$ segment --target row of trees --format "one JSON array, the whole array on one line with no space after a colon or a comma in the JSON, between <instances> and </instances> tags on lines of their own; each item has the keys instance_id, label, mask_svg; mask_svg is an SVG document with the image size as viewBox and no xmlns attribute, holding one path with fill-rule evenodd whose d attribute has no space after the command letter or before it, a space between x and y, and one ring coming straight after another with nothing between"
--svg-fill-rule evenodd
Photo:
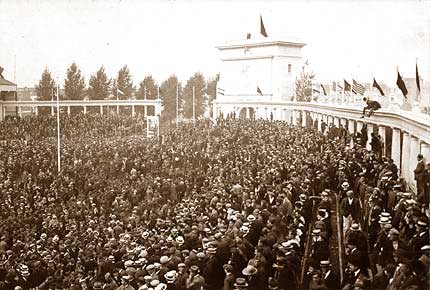
<instances>
[{"instance_id":1,"label":"row of trees","mask_svg":"<svg viewBox=\"0 0 430 290\"><path fill-rule=\"evenodd\" d=\"M75 100L91 99L89 100L120 99L157 99L159 94L162 101L163 109L162 115L164 121L173 121L176 117L176 109L177 95L179 100L178 105L180 111L185 118L191 118L193 114L193 86L194 88L194 104L196 117L202 116L207 106L210 106L216 95L216 85L219 79L219 74L209 80L205 80L204 76L200 73L196 73L188 80L184 86L180 83L176 75L172 75L159 86L155 81L151 75L147 76L139 83L138 87L134 86L132 77L129 69L126 65L119 70L116 78L113 79L108 77L103 66L91 76L87 87L85 80L78 66L74 63L68 68L64 82L64 94L60 95L60 99ZM40 81L36 86L38 100L50 100L54 98L56 83L47 67L42 74Z\"/></svg>"}]
</instances>

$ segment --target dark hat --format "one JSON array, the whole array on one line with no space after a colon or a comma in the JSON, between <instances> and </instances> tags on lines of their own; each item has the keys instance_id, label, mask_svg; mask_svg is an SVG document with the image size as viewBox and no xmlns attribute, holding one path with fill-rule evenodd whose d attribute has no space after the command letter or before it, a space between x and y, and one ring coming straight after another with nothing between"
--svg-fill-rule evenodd
<instances>
[{"instance_id":1,"label":"dark hat","mask_svg":"<svg viewBox=\"0 0 430 290\"><path fill-rule=\"evenodd\" d=\"M248 285L245 279L243 278L237 278L234 284L234 287L243 287L243 288L248 286Z\"/></svg>"}]
</instances>

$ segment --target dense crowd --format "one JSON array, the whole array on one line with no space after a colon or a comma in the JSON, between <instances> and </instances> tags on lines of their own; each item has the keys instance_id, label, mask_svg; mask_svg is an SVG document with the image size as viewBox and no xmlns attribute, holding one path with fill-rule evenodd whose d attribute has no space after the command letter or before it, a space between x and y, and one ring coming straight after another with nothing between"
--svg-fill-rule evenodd
<instances>
[{"instance_id":1,"label":"dense crowd","mask_svg":"<svg viewBox=\"0 0 430 290\"><path fill-rule=\"evenodd\" d=\"M195 289L222 290L237 289L428 289L428 219L425 213L429 166L425 167L426 180L421 199L406 191L405 185L398 180L397 169L392 160L366 150L356 138L352 148L347 132L328 126L324 135L313 128L294 127L279 121L220 119L216 125L207 120L200 120L195 126L188 124L165 131L162 141L142 138L143 125L139 119L122 116L72 115L62 118L62 171L57 175L55 120L49 116L1 122L0 189L1 208L0 235L0 289L132 289ZM336 214L338 206L341 214L343 247L347 248L345 273L339 273L338 256L333 250L337 244Z\"/></svg>"}]
</instances>

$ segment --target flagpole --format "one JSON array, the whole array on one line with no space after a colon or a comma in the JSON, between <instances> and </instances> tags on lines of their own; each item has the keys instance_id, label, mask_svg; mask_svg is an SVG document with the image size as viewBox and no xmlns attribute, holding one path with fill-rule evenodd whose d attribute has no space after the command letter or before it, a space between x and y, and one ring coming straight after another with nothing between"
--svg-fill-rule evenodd
<instances>
[{"instance_id":1,"label":"flagpole","mask_svg":"<svg viewBox=\"0 0 430 290\"><path fill-rule=\"evenodd\" d=\"M60 134L60 120L59 101L59 86L57 83L57 94L56 99L57 117L57 158L58 174L60 174L61 170L61 153Z\"/></svg>"},{"instance_id":2,"label":"flagpole","mask_svg":"<svg viewBox=\"0 0 430 290\"><path fill-rule=\"evenodd\" d=\"M176 127L178 127L179 110L179 86L177 83L176 98Z\"/></svg>"},{"instance_id":3,"label":"flagpole","mask_svg":"<svg viewBox=\"0 0 430 290\"><path fill-rule=\"evenodd\" d=\"M147 93L146 90L146 86L144 86L144 100L148 99L147 98L147 94L146 96Z\"/></svg>"},{"instance_id":4,"label":"flagpole","mask_svg":"<svg viewBox=\"0 0 430 290\"><path fill-rule=\"evenodd\" d=\"M193 123L195 126L195 87L193 86L192 96L193 116Z\"/></svg>"}]
</instances>

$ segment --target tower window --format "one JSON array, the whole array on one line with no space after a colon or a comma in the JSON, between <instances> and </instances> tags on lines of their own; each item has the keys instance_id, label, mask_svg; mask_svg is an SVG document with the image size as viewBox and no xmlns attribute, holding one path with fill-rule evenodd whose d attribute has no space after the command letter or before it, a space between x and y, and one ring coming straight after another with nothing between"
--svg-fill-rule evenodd
<instances>
[{"instance_id":1,"label":"tower window","mask_svg":"<svg viewBox=\"0 0 430 290\"><path fill-rule=\"evenodd\" d=\"M292 65L290 64L288 64L288 73L291 73L292 67Z\"/></svg>"}]
</instances>

